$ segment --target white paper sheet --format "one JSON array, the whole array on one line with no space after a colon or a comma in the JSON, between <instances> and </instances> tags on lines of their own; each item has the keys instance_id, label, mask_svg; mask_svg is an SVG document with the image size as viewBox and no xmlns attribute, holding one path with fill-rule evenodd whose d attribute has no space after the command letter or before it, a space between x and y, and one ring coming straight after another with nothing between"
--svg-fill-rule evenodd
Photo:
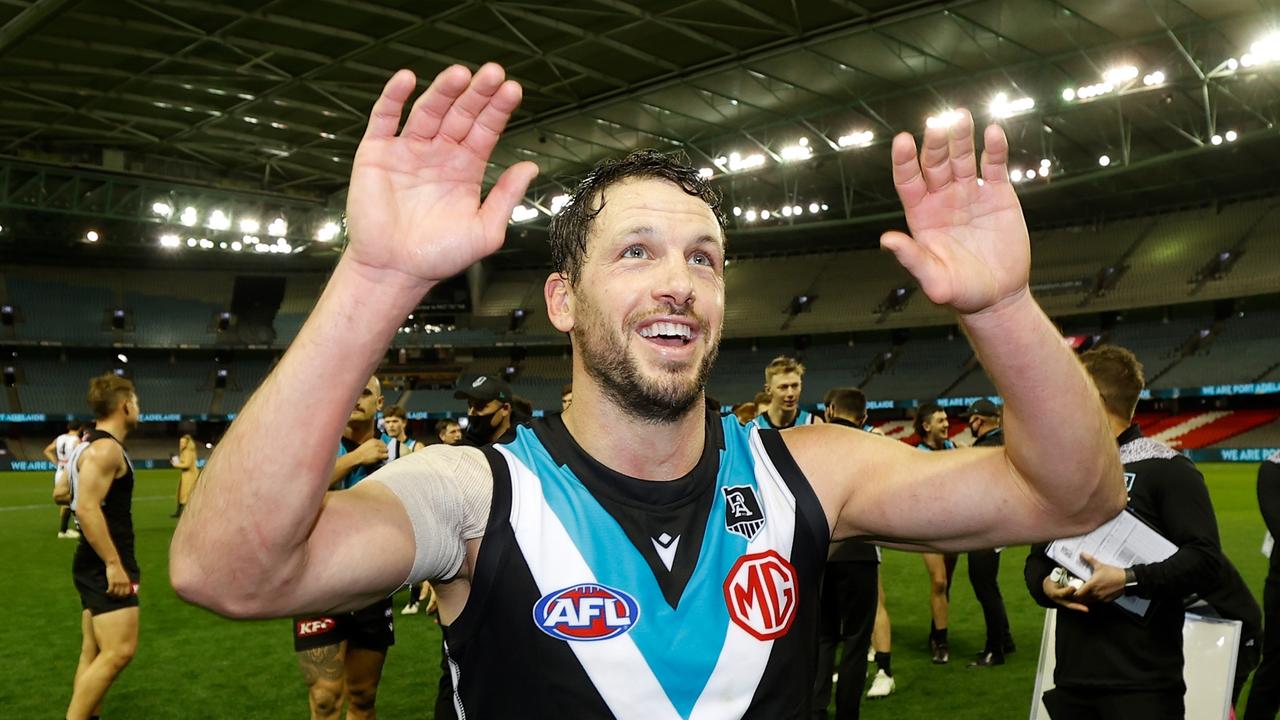
<instances>
[{"instance_id":1,"label":"white paper sheet","mask_svg":"<svg viewBox=\"0 0 1280 720\"><path fill-rule=\"evenodd\" d=\"M1081 553L1086 553L1103 563L1122 568L1163 561L1176 552L1178 548L1127 510L1088 534L1054 541L1047 546L1046 554L1076 576L1087 580L1093 572L1081 558ZM1149 600L1131 596L1122 596L1114 602L1119 606L1139 616L1145 616L1150 604Z\"/></svg>"}]
</instances>

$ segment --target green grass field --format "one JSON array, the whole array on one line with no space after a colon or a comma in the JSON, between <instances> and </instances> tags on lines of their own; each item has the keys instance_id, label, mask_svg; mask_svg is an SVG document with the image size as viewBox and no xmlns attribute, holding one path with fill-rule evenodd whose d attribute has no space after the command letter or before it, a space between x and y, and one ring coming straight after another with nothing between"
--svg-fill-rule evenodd
<instances>
[{"instance_id":1,"label":"green grass field","mask_svg":"<svg viewBox=\"0 0 1280 720\"><path fill-rule=\"evenodd\" d=\"M137 656L107 697L104 716L113 719L307 717L305 687L293 657L289 620L233 623L178 600L167 581L168 542L176 521L171 519L177 471L140 471L134 505L138 557L143 573L140 647ZM1044 613L1028 599L1020 576L1025 547L1005 551L1000 578L1019 650L1004 667L978 671L964 668L969 656L981 649L985 629L961 560L954 586L950 635L953 661L939 668L930 664L925 643L928 629L927 578L919 557L887 551L883 568L893 626L896 694L882 701L864 703L863 717L869 720L923 718L1027 718ZM68 700L79 646L79 603L68 572L75 541L56 539L57 512L49 501L51 479L42 473L0 473L0 539L9 594L4 625L5 651L0 656L0 716L8 718L60 717ZM389 654L377 702L383 718L430 718L437 680L440 642L439 629L428 616L396 617L397 644ZM1224 548L1259 597L1266 567L1259 548L1264 531L1254 496L1254 465L1204 465L1219 518Z\"/></svg>"}]
</instances>

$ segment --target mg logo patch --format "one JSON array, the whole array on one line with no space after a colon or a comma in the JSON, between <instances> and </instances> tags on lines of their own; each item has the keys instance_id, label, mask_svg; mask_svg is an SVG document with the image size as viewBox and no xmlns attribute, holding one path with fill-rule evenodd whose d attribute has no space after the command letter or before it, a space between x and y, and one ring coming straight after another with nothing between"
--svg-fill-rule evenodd
<instances>
[{"instance_id":1,"label":"mg logo patch","mask_svg":"<svg viewBox=\"0 0 1280 720\"><path fill-rule=\"evenodd\" d=\"M794 568L774 550L743 556L737 561L726 578L723 589L726 603L733 622L758 640L765 641L776 639L787 633L797 613L798 605L798 581Z\"/></svg>"},{"instance_id":2,"label":"mg logo patch","mask_svg":"<svg viewBox=\"0 0 1280 720\"><path fill-rule=\"evenodd\" d=\"M598 584L583 584L548 593L539 600L533 611L534 622L542 631L555 638L570 641L596 641L609 639L627 632L638 622L640 608L636 600L628 593Z\"/></svg>"},{"instance_id":3,"label":"mg logo patch","mask_svg":"<svg viewBox=\"0 0 1280 720\"><path fill-rule=\"evenodd\" d=\"M765 524L765 517L754 488L748 485L727 487L723 488L726 504L725 526L728 531L740 535L749 541L753 540Z\"/></svg>"}]
</instances>

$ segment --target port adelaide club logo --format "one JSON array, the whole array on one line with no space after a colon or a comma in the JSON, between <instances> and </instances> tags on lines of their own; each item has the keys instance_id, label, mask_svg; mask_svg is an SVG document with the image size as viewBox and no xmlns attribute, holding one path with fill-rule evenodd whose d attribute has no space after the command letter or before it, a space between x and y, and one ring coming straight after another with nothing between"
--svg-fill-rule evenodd
<instances>
[{"instance_id":1,"label":"port adelaide club logo","mask_svg":"<svg viewBox=\"0 0 1280 720\"><path fill-rule=\"evenodd\" d=\"M557 639L569 641L595 641L606 640L624 634L633 628L639 619L640 609L636 600L626 592L598 584L582 584L547 593L534 605L533 620L540 630Z\"/></svg>"},{"instance_id":2,"label":"port adelaide club logo","mask_svg":"<svg viewBox=\"0 0 1280 720\"><path fill-rule=\"evenodd\" d=\"M748 485L726 487L722 489L726 500L725 519L726 530L744 537L749 541L753 540L765 524L765 517L758 498L753 487Z\"/></svg>"}]
</instances>

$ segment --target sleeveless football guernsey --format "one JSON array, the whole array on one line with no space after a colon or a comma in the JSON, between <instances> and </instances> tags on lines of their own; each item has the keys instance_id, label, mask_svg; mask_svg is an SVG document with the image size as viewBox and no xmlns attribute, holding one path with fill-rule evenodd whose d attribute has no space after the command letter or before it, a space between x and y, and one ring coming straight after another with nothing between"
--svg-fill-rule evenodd
<instances>
[{"instance_id":1,"label":"sleeveless football guernsey","mask_svg":"<svg viewBox=\"0 0 1280 720\"><path fill-rule=\"evenodd\" d=\"M520 427L512 441L483 449L495 478L491 511L464 612L444 631L458 718L620 718L627 720L807 718L815 671L819 580L826 557L830 531L819 501L775 431L740 426L735 418L708 413L704 454L691 474L671 482L648 482L621 475L593 460L571 437L557 414Z\"/></svg>"}]
</instances>

